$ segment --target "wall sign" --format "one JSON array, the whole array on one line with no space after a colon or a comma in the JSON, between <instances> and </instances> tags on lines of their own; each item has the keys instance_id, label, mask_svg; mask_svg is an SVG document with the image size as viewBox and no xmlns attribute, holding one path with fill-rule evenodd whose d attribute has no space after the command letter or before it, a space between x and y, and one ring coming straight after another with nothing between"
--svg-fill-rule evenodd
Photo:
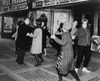
<instances>
[{"instance_id":1,"label":"wall sign","mask_svg":"<svg viewBox=\"0 0 100 81\"><path fill-rule=\"evenodd\" d=\"M36 1L38 2L33 2L32 4L32 8L44 7L43 6L43 1Z\"/></svg>"},{"instance_id":2,"label":"wall sign","mask_svg":"<svg viewBox=\"0 0 100 81\"><path fill-rule=\"evenodd\" d=\"M70 0L56 0L56 4L65 3L69 3Z\"/></svg>"},{"instance_id":3,"label":"wall sign","mask_svg":"<svg viewBox=\"0 0 100 81\"><path fill-rule=\"evenodd\" d=\"M10 6L5 6L7 7L2 7L2 10L1 11L5 12L10 10L9 7Z\"/></svg>"},{"instance_id":4,"label":"wall sign","mask_svg":"<svg viewBox=\"0 0 100 81\"><path fill-rule=\"evenodd\" d=\"M2 12L6 12L10 10L10 0L2 0L1 4L2 2L1 11Z\"/></svg>"},{"instance_id":5,"label":"wall sign","mask_svg":"<svg viewBox=\"0 0 100 81\"><path fill-rule=\"evenodd\" d=\"M28 9L28 7L27 3L23 3L23 4L12 5L11 10L17 10Z\"/></svg>"},{"instance_id":6,"label":"wall sign","mask_svg":"<svg viewBox=\"0 0 100 81\"><path fill-rule=\"evenodd\" d=\"M43 1L40 1L36 2L36 7L42 7L43 5Z\"/></svg>"},{"instance_id":7,"label":"wall sign","mask_svg":"<svg viewBox=\"0 0 100 81\"><path fill-rule=\"evenodd\" d=\"M12 4L18 4L23 3L28 1L26 0L12 0Z\"/></svg>"},{"instance_id":8,"label":"wall sign","mask_svg":"<svg viewBox=\"0 0 100 81\"><path fill-rule=\"evenodd\" d=\"M2 0L2 4L3 6L7 6L10 5L10 0Z\"/></svg>"},{"instance_id":9,"label":"wall sign","mask_svg":"<svg viewBox=\"0 0 100 81\"><path fill-rule=\"evenodd\" d=\"M79 2L88 1L90 0L44 0L44 6L50 6L62 4L74 3Z\"/></svg>"},{"instance_id":10,"label":"wall sign","mask_svg":"<svg viewBox=\"0 0 100 81\"><path fill-rule=\"evenodd\" d=\"M56 5L56 0L44 0L44 6L49 6Z\"/></svg>"},{"instance_id":11,"label":"wall sign","mask_svg":"<svg viewBox=\"0 0 100 81\"><path fill-rule=\"evenodd\" d=\"M88 1L90 0L56 0L56 4L63 4L74 3L79 2Z\"/></svg>"}]
</instances>

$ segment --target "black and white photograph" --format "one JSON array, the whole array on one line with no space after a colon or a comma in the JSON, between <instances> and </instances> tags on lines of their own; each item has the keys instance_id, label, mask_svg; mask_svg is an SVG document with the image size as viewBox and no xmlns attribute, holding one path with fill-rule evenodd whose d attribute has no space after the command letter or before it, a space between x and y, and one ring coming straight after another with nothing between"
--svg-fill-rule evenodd
<instances>
[{"instance_id":1,"label":"black and white photograph","mask_svg":"<svg viewBox=\"0 0 100 81\"><path fill-rule=\"evenodd\" d=\"M100 81L100 0L0 0L0 81Z\"/></svg>"}]
</instances>

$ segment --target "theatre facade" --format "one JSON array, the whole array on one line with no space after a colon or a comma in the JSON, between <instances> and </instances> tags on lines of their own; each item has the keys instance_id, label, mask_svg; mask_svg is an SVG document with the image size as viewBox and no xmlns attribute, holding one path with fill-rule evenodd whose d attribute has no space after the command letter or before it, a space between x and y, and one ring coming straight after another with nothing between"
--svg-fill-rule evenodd
<instances>
[{"instance_id":1,"label":"theatre facade","mask_svg":"<svg viewBox=\"0 0 100 81\"><path fill-rule=\"evenodd\" d=\"M66 21L68 21L72 22L76 20L78 21L78 27L81 27L81 23L82 19L87 18L89 22L89 25L91 30L91 34L100 35L100 5L99 7L100 1L98 0L2 0L3 5L1 10L0 15L1 21L2 19L0 26L1 24L1 37L11 38L11 35L15 32L16 22L20 19L25 19L23 18L27 17L31 18L32 21L31 21L34 25L34 22L36 19L41 17L41 15L45 14L47 18L47 24L48 30L49 30L51 34L55 33L60 24Z\"/></svg>"}]
</instances>

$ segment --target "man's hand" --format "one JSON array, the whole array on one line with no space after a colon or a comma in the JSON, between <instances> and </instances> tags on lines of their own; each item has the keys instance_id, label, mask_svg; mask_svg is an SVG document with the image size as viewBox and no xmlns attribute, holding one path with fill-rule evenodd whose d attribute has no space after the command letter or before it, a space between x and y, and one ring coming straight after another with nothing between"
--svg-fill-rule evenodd
<instances>
[{"instance_id":1,"label":"man's hand","mask_svg":"<svg viewBox=\"0 0 100 81\"><path fill-rule=\"evenodd\" d=\"M54 39L55 39L55 35L51 35L51 38Z\"/></svg>"},{"instance_id":2,"label":"man's hand","mask_svg":"<svg viewBox=\"0 0 100 81\"><path fill-rule=\"evenodd\" d=\"M29 36L31 34L29 33L28 32L26 36Z\"/></svg>"},{"instance_id":3,"label":"man's hand","mask_svg":"<svg viewBox=\"0 0 100 81\"><path fill-rule=\"evenodd\" d=\"M75 36L73 34L72 39L75 39Z\"/></svg>"}]
</instances>

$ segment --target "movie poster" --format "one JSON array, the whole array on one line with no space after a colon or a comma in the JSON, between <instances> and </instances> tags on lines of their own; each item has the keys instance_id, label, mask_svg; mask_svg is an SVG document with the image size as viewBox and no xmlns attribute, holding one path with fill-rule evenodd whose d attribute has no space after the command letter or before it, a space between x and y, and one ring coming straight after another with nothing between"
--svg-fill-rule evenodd
<instances>
[{"instance_id":1,"label":"movie poster","mask_svg":"<svg viewBox=\"0 0 100 81\"><path fill-rule=\"evenodd\" d=\"M65 21L69 21L70 17L70 13L62 12L55 12L54 15L54 24L53 33L55 33L56 32L60 25L60 23L64 23Z\"/></svg>"},{"instance_id":2,"label":"movie poster","mask_svg":"<svg viewBox=\"0 0 100 81\"><path fill-rule=\"evenodd\" d=\"M93 51L100 52L100 36L94 35L91 37L96 39L93 41L92 40L91 47L92 52Z\"/></svg>"},{"instance_id":3,"label":"movie poster","mask_svg":"<svg viewBox=\"0 0 100 81\"><path fill-rule=\"evenodd\" d=\"M47 26L49 30L51 25L50 24L51 16L49 11L37 11L37 18L38 18L43 14L45 14L47 18Z\"/></svg>"},{"instance_id":4,"label":"movie poster","mask_svg":"<svg viewBox=\"0 0 100 81\"><path fill-rule=\"evenodd\" d=\"M4 33L12 33L12 28L13 22L13 18L9 17L4 17Z\"/></svg>"}]
</instances>

